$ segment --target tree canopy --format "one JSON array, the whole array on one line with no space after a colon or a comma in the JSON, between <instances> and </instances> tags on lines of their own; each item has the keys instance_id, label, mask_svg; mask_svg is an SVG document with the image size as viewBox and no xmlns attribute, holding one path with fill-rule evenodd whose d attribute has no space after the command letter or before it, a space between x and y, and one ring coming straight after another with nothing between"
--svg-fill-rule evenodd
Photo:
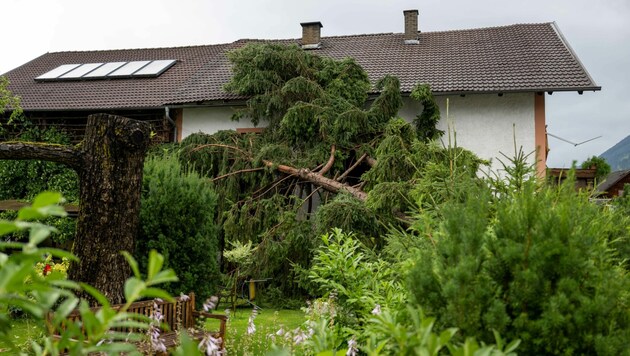
<instances>
[{"instance_id":1,"label":"tree canopy","mask_svg":"<svg viewBox=\"0 0 630 356\"><path fill-rule=\"evenodd\" d=\"M459 160L461 173L474 176L482 161L460 148L442 148L433 141L443 134L435 128L439 118L439 109L428 86L418 84L410 97L421 102L424 108L413 125L396 116L403 103L399 80L391 76L382 77L372 85L365 71L352 59L336 60L320 57L295 45L250 44L229 53L234 75L225 90L249 97L244 107L235 113L233 120L247 120L267 126L262 134L239 134L232 131L222 131L213 135L195 134L184 139L181 159L189 166L213 180L219 197L217 211L224 212L217 217L224 243L239 241L243 243L251 241L256 245L257 263L252 264L249 273L262 277L277 277L276 285L285 291L295 290L286 262L305 267L310 263L312 247L319 243L318 235L334 227L355 231L364 242L372 246L382 246L384 233L391 226L407 225L405 214L409 207L417 203L408 194L410 186L428 175L438 175L447 180L460 173L449 170L453 159Z\"/></svg>"}]
</instances>

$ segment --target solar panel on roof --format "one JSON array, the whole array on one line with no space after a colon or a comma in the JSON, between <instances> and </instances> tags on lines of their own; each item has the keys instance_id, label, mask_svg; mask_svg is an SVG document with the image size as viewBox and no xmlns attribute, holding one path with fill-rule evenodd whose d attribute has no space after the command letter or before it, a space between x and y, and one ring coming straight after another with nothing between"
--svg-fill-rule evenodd
<instances>
[{"instance_id":1,"label":"solar panel on roof","mask_svg":"<svg viewBox=\"0 0 630 356\"><path fill-rule=\"evenodd\" d=\"M151 62L149 61L132 61L134 62L129 62L113 72L108 74L107 76L109 77L124 76L129 76L133 74L137 71L145 66Z\"/></svg>"},{"instance_id":2,"label":"solar panel on roof","mask_svg":"<svg viewBox=\"0 0 630 356\"><path fill-rule=\"evenodd\" d=\"M34 79L44 81L51 81L74 80L89 79L93 80L100 79L118 78L139 77L157 77L174 65L176 60L146 60L144 61L118 62L75 64L64 64Z\"/></svg>"},{"instance_id":3,"label":"solar panel on roof","mask_svg":"<svg viewBox=\"0 0 630 356\"><path fill-rule=\"evenodd\" d=\"M79 78L90 72L103 65L102 61L101 63L93 63L83 64L76 68L58 77L61 79L70 78Z\"/></svg>"},{"instance_id":4,"label":"solar panel on roof","mask_svg":"<svg viewBox=\"0 0 630 356\"><path fill-rule=\"evenodd\" d=\"M145 66L133 74L135 76L157 76L159 75L175 64L176 60L155 60Z\"/></svg>"},{"instance_id":5,"label":"solar panel on roof","mask_svg":"<svg viewBox=\"0 0 630 356\"><path fill-rule=\"evenodd\" d=\"M86 78L93 78L104 77L115 70L119 68L123 65L127 63L128 62L110 62L104 64L100 67L89 73L84 75L83 77Z\"/></svg>"},{"instance_id":6,"label":"solar panel on roof","mask_svg":"<svg viewBox=\"0 0 630 356\"><path fill-rule=\"evenodd\" d=\"M59 66L52 70L43 74L36 78L37 79L55 79L64 74L74 69L79 66L81 65L79 64L65 64Z\"/></svg>"}]
</instances>

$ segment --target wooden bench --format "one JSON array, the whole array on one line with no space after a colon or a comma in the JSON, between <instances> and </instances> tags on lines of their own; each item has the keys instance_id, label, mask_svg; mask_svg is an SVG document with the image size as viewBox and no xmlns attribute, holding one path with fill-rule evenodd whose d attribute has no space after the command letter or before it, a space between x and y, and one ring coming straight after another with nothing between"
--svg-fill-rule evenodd
<instances>
[{"instance_id":1,"label":"wooden bench","mask_svg":"<svg viewBox=\"0 0 630 356\"><path fill-rule=\"evenodd\" d=\"M190 337L199 340L209 333L215 338L221 338L221 343L220 348L224 349L227 316L223 315L209 313L195 310L195 297L194 293L190 293L188 298L177 297L174 302L148 300L132 303L126 312L143 315L150 317L153 313L154 305L156 305L163 317L162 323L169 325L165 331L163 328L160 338L168 350L176 347L178 343L178 332L184 330L188 333ZM219 330L207 332L198 328L197 321L204 318L217 319L220 323ZM65 320L72 322L76 322L81 320L81 316L79 310L73 310ZM112 331L125 332L133 331L126 328L120 330L116 329ZM124 305L113 305L113 309L118 310ZM95 312L99 310L99 306L91 309Z\"/></svg>"}]
</instances>

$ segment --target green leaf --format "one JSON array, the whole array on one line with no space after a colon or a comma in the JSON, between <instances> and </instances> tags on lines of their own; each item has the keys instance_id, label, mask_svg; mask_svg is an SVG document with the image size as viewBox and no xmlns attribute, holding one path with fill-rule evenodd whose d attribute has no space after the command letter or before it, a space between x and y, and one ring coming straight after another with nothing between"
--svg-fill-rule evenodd
<instances>
[{"instance_id":1,"label":"green leaf","mask_svg":"<svg viewBox=\"0 0 630 356\"><path fill-rule=\"evenodd\" d=\"M136 278L141 279L141 277L139 267L137 262L129 252L125 251L121 251L121 253L125 258L132 269L133 273Z\"/></svg>"},{"instance_id":2,"label":"green leaf","mask_svg":"<svg viewBox=\"0 0 630 356\"><path fill-rule=\"evenodd\" d=\"M37 246L49 237L52 229L43 225L39 226L33 226L30 231L29 236L29 245L32 246Z\"/></svg>"},{"instance_id":3,"label":"green leaf","mask_svg":"<svg viewBox=\"0 0 630 356\"><path fill-rule=\"evenodd\" d=\"M156 275L154 277L154 278L149 281L149 285L154 285L163 283L172 282L178 281L178 278L175 273L172 269L169 269L161 271Z\"/></svg>"},{"instance_id":4,"label":"green leaf","mask_svg":"<svg viewBox=\"0 0 630 356\"><path fill-rule=\"evenodd\" d=\"M197 356L202 355L198 348L197 343L190 338L186 332L182 332L180 335L180 344L177 348L173 354L177 356Z\"/></svg>"},{"instance_id":5,"label":"green leaf","mask_svg":"<svg viewBox=\"0 0 630 356\"><path fill-rule=\"evenodd\" d=\"M19 230L18 226L13 222L4 220L0 220L0 236L1 236L15 232Z\"/></svg>"},{"instance_id":6,"label":"green leaf","mask_svg":"<svg viewBox=\"0 0 630 356\"><path fill-rule=\"evenodd\" d=\"M163 265L164 259L164 257L155 250L151 250L149 254L148 271L148 275L147 280L151 281L155 275L159 273Z\"/></svg>"},{"instance_id":7,"label":"green leaf","mask_svg":"<svg viewBox=\"0 0 630 356\"><path fill-rule=\"evenodd\" d=\"M63 203L65 201L61 194L57 192L46 191L38 194L34 199L32 205L33 208L38 208L45 207L51 205Z\"/></svg>"},{"instance_id":8,"label":"green leaf","mask_svg":"<svg viewBox=\"0 0 630 356\"><path fill-rule=\"evenodd\" d=\"M61 258L66 258L71 261L79 262L79 260L75 255L70 252L64 250L53 248L39 248L38 251L42 254L49 254L54 257Z\"/></svg>"},{"instance_id":9,"label":"green leaf","mask_svg":"<svg viewBox=\"0 0 630 356\"><path fill-rule=\"evenodd\" d=\"M100 305L104 307L110 308L110 306L109 302L105 296L99 291L95 288L88 284L84 283L79 283L79 284L83 289L84 290L94 298L95 298Z\"/></svg>"},{"instance_id":10,"label":"green leaf","mask_svg":"<svg viewBox=\"0 0 630 356\"><path fill-rule=\"evenodd\" d=\"M46 217L37 210L37 209L30 207L22 207L18 212L18 216L16 217L20 220L28 221L33 220L42 219Z\"/></svg>"},{"instance_id":11,"label":"green leaf","mask_svg":"<svg viewBox=\"0 0 630 356\"><path fill-rule=\"evenodd\" d=\"M521 340L520 339L516 339L509 343L503 351L507 354L512 352L516 350L520 344L521 342Z\"/></svg>"},{"instance_id":12,"label":"green leaf","mask_svg":"<svg viewBox=\"0 0 630 356\"><path fill-rule=\"evenodd\" d=\"M159 298L166 301L170 302L174 302L175 300L169 293L161 289L155 288L147 288L142 291L141 296L141 297L154 298Z\"/></svg>"},{"instance_id":13,"label":"green leaf","mask_svg":"<svg viewBox=\"0 0 630 356\"><path fill-rule=\"evenodd\" d=\"M133 277L128 279L125 283L124 290L125 296L127 303L133 302L138 299L142 292L146 287L145 282L139 279Z\"/></svg>"},{"instance_id":14,"label":"green leaf","mask_svg":"<svg viewBox=\"0 0 630 356\"><path fill-rule=\"evenodd\" d=\"M60 324L77 306L79 302L79 299L75 297L66 299L62 302L54 313L53 324L56 325Z\"/></svg>"}]
</instances>

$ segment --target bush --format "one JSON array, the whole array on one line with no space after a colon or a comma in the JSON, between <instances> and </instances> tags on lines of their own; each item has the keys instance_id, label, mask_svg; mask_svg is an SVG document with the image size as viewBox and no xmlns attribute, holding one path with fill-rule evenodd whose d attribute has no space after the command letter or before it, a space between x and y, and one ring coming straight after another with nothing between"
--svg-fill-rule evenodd
<instances>
[{"instance_id":1,"label":"bush","mask_svg":"<svg viewBox=\"0 0 630 356\"><path fill-rule=\"evenodd\" d=\"M145 161L140 218L140 230L135 255L142 265L146 267L148 251L154 249L164 255L166 266L174 269L179 278L179 282L169 284L165 287L171 294L187 293L194 290L201 301L215 293L219 279L217 233L213 221L215 212L216 196L205 179L195 173L183 171L176 155L169 153L151 156Z\"/></svg>"},{"instance_id":2,"label":"bush","mask_svg":"<svg viewBox=\"0 0 630 356\"><path fill-rule=\"evenodd\" d=\"M486 190L480 189L471 193L466 203L448 202L442 209L444 219L434 247L425 248L416 259L409 277L409 286L415 300L428 313L437 317L439 326L457 326L466 334L487 342L493 342L493 329L509 339L519 338L523 341L519 351L525 354L587 354L618 355L630 349L630 315L628 311L630 277L621 266L614 250L609 247L610 233L616 231L616 222L607 211L589 202L586 196L575 194L570 181L559 188L550 187L539 189L531 182L527 182L521 191L499 198L495 204L489 204L494 199Z\"/></svg>"},{"instance_id":3,"label":"bush","mask_svg":"<svg viewBox=\"0 0 630 356\"><path fill-rule=\"evenodd\" d=\"M58 163L36 160L0 160L0 200L15 199L32 199L40 192L48 190L61 192L68 201L75 202L79 200L78 176L74 170ZM26 124L25 131L17 139L21 141L43 142L68 145L71 141L65 133L52 128L48 129L40 129L36 127L31 127Z\"/></svg>"}]
</instances>

